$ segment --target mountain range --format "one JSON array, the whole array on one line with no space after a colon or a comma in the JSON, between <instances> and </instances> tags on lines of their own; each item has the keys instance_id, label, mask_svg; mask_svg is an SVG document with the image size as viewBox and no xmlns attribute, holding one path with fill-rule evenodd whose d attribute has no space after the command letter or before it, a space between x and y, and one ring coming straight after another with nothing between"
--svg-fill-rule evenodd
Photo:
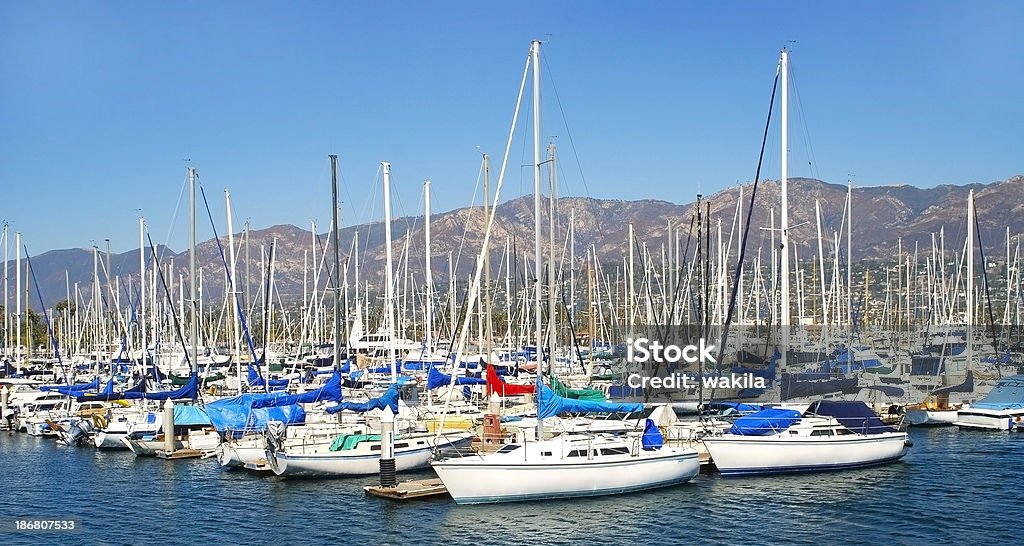
<instances>
[{"instance_id":1,"label":"mountain range","mask_svg":"<svg viewBox=\"0 0 1024 546\"><path fill-rule=\"evenodd\" d=\"M899 185L852 188L852 260L894 261L898 251L930 253L933 238L943 230L947 252L962 251L966 230L968 193L974 191L981 245L990 259L1006 257L1006 229L1013 237L1024 232L1024 176L987 184L943 185L927 188ZM638 249L645 244L654 258L659 259L674 234L682 249L695 234L695 202L681 205L659 200L625 201L567 196L556 201L558 261L567 260L567 228L572 220L577 265L581 267L589 250L603 263L614 268L628 254L628 225L633 224ZM328 234L315 234L292 225L278 225L235 235L238 287L253 296L261 290L271 244L274 248L273 275L275 288L282 299L300 298L316 270L330 249ZM801 260L817 256L816 202L820 208L825 254L831 257L837 235L844 255L847 186L799 177L788 182L790 238ZM433 283L447 283L450 255L456 277L464 281L472 274L486 228L481 207L470 207L431 215ZM507 243L518 278L533 268L523 260L532 259L534 225L533 196L521 196L498 205L491 241L492 271L504 276L504 256ZM87 300L94 278L94 258L92 249L52 250L32 258L34 276L47 307L66 298L77 287ZM340 249L350 284L354 283L356 258L359 264L361 282L380 287L385 263L385 237L382 221L343 228ZM717 244L719 221L723 240L738 240L734 219L742 191L741 218L745 223L754 186L753 182L701 197L701 214L710 228L710 243ZM398 280L406 270L412 273L416 285L422 285L424 266L424 219L406 216L392 221L394 257ZM771 243L772 210L778 228L781 193L778 181L758 182L746 254L768 251ZM203 297L220 298L227 278L216 239L197 244L197 261L203 272ZM128 277L138 278L139 250L108 256L100 254L100 278L120 279L122 299L127 297ZM175 284L187 276L188 254L161 247L156 252L165 273L169 266L182 275L167 281ZM544 199L543 233L547 236L549 201ZM327 286L327 273L319 273L319 287ZM38 299L33 286L30 301L38 309ZM358 252L355 256L353 240L358 233ZM222 235L220 242L226 248L228 238ZM13 277L14 260L8 264ZM147 264L153 261L147 248Z\"/></svg>"}]
</instances>

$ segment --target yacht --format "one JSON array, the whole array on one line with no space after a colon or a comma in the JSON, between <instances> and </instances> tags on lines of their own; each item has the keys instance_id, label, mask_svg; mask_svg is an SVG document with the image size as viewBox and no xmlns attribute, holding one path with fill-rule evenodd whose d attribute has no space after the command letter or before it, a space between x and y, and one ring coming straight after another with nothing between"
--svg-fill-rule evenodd
<instances>
[{"instance_id":1,"label":"yacht","mask_svg":"<svg viewBox=\"0 0 1024 546\"><path fill-rule=\"evenodd\" d=\"M956 425L961 428L989 430L1013 430L1024 418L1024 375L1015 375L998 381L996 385L986 397L966 408L961 409L957 413Z\"/></svg>"},{"instance_id":2,"label":"yacht","mask_svg":"<svg viewBox=\"0 0 1024 546\"><path fill-rule=\"evenodd\" d=\"M789 409L769 408L737 419L728 433L704 438L703 441L715 465L723 476L751 475L835 470L867 466L894 461L904 456L912 445L906 432L900 432L884 424L864 402L830 401L813 402L804 413Z\"/></svg>"}]
</instances>

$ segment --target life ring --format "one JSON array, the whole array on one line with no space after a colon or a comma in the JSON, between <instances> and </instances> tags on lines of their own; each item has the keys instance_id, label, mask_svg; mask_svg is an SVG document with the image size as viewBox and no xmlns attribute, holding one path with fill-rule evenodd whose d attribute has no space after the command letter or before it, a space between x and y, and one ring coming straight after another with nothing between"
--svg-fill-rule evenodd
<instances>
[{"instance_id":1,"label":"life ring","mask_svg":"<svg viewBox=\"0 0 1024 546\"><path fill-rule=\"evenodd\" d=\"M933 395L929 395L925 400L925 405L926 409L930 410L934 410L938 409L938 403L936 397Z\"/></svg>"},{"instance_id":2,"label":"life ring","mask_svg":"<svg viewBox=\"0 0 1024 546\"><path fill-rule=\"evenodd\" d=\"M92 417L94 428L98 429L102 429L106 428L107 424L108 424L106 419L103 415L95 414Z\"/></svg>"}]
</instances>

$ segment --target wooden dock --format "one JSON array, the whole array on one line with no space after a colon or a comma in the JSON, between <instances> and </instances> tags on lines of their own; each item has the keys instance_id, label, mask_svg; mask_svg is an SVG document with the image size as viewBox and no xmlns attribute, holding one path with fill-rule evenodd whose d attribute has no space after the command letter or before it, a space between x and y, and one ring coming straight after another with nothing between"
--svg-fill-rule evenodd
<instances>
[{"instance_id":1,"label":"wooden dock","mask_svg":"<svg viewBox=\"0 0 1024 546\"><path fill-rule=\"evenodd\" d=\"M203 452L199 450L189 449L181 449L168 453L163 450L159 450L154 453L157 458L168 460L176 460L181 459L198 458L202 457Z\"/></svg>"},{"instance_id":2,"label":"wooden dock","mask_svg":"<svg viewBox=\"0 0 1024 546\"><path fill-rule=\"evenodd\" d=\"M441 480L437 478L431 479L413 480L400 483L395 487L365 486L364 490L366 494L396 500L404 500L422 498L434 496L447 495L448 493L446 488Z\"/></svg>"}]
</instances>

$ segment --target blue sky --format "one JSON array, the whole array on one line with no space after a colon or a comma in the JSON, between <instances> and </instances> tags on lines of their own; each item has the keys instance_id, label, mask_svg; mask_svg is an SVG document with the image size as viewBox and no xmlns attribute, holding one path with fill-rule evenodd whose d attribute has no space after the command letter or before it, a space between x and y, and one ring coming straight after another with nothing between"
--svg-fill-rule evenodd
<instances>
[{"instance_id":1,"label":"blue sky","mask_svg":"<svg viewBox=\"0 0 1024 546\"><path fill-rule=\"evenodd\" d=\"M544 38L544 138L558 141L561 194L621 199L655 198L681 203L753 178L778 52L789 43L795 88L791 110L791 174L860 185L993 182L1021 173L1021 130L1024 126L1024 43L1019 39L1024 3L1014 1L842 2L627 2L593 1L507 2L230 2L41 2L16 0L0 3L0 218L21 233L31 253L110 242L115 252L136 248L138 216L146 218L153 240L183 251L187 235L185 201L179 204L188 158L197 169L221 233L225 233L223 189L231 190L236 231L247 218L256 229L284 223L326 230L330 216L329 153L339 154L344 225L383 218L378 162L392 163L395 215L421 214L423 179L431 179L435 213L472 203L483 150L500 162L530 41ZM523 126L514 145L503 200L530 192L528 127ZM764 178L778 178L778 129L774 129ZM213 235L201 216L200 239Z\"/></svg>"}]
</instances>

